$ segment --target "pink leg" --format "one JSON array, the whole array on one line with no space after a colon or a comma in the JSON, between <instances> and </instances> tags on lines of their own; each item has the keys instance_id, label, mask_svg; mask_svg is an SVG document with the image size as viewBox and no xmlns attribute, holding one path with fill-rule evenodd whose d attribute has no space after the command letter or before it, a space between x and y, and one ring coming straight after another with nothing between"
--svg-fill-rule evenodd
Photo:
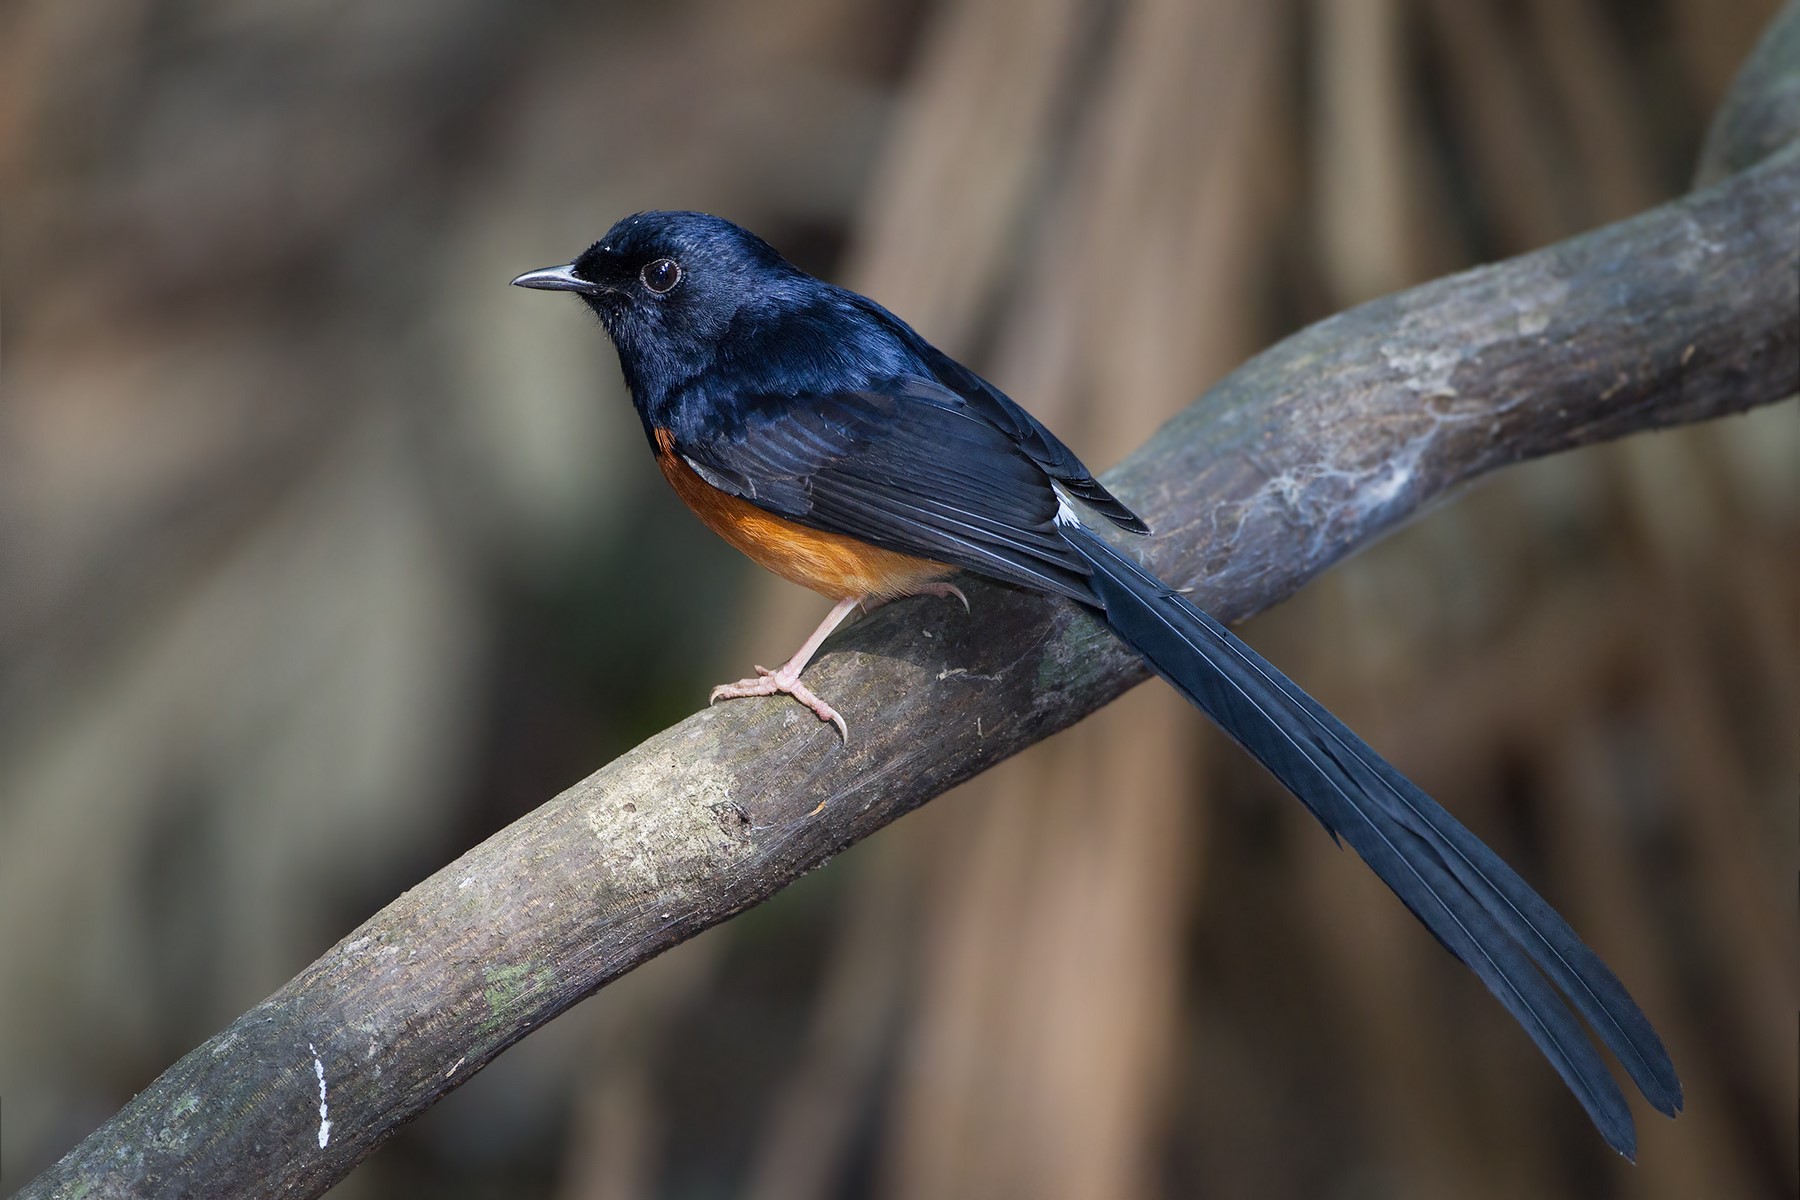
<instances>
[{"instance_id":1,"label":"pink leg","mask_svg":"<svg viewBox=\"0 0 1800 1200\"><path fill-rule=\"evenodd\" d=\"M847 598L838 602L793 656L775 671L757 665L757 676L713 688L708 704L724 699L781 694L790 695L813 711L820 719L836 725L846 744L848 740L847 726L840 713L799 682L800 674L821 645L861 602L861 598Z\"/></svg>"}]
</instances>

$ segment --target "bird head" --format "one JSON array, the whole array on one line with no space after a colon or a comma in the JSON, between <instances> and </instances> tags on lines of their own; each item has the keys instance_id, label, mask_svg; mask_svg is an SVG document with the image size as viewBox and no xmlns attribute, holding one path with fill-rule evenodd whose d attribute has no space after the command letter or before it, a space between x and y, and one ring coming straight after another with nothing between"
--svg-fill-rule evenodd
<instances>
[{"instance_id":1,"label":"bird head","mask_svg":"<svg viewBox=\"0 0 1800 1200\"><path fill-rule=\"evenodd\" d=\"M574 292L596 313L618 350L625 372L635 391L642 380L670 384L707 368L740 307L754 297L760 304L778 300L802 275L761 238L722 218L695 212L644 212L623 219L570 264L526 272L511 282L518 287Z\"/></svg>"}]
</instances>

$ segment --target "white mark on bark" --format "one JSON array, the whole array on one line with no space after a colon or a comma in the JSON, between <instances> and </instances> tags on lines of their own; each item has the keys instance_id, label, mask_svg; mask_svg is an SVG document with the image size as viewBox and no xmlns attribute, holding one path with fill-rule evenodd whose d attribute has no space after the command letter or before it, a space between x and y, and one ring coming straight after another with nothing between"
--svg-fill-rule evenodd
<instances>
[{"instance_id":1,"label":"white mark on bark","mask_svg":"<svg viewBox=\"0 0 1800 1200\"><path fill-rule=\"evenodd\" d=\"M1379 349L1387 367L1401 377L1402 384L1421 397L1456 397L1458 393L1452 381L1455 371L1465 361L1465 347L1444 347L1429 346L1421 349L1404 342L1400 346L1384 345Z\"/></svg>"},{"instance_id":2,"label":"white mark on bark","mask_svg":"<svg viewBox=\"0 0 1800 1200\"><path fill-rule=\"evenodd\" d=\"M1399 497L1413 478L1419 455L1416 451L1391 464L1382 477L1364 489L1355 500L1363 509L1383 509Z\"/></svg>"},{"instance_id":3,"label":"white mark on bark","mask_svg":"<svg viewBox=\"0 0 1800 1200\"><path fill-rule=\"evenodd\" d=\"M313 1065L318 1084L319 1102L319 1116L320 1122L317 1137L319 1149L327 1148L332 1124L328 1117L327 1094L327 1084L322 1060L312 1042L308 1041L308 1048L312 1055Z\"/></svg>"}]
</instances>

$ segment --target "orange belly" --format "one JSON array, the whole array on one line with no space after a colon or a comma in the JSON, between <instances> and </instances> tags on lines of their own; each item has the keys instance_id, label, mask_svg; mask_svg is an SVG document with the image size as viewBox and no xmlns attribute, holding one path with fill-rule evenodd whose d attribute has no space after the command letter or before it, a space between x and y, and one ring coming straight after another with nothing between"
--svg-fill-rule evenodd
<instances>
[{"instance_id":1,"label":"orange belly","mask_svg":"<svg viewBox=\"0 0 1800 1200\"><path fill-rule=\"evenodd\" d=\"M878 548L846 536L811 529L773 514L707 484L674 450L670 433L656 429L657 464L679 497L719 536L766 569L835 600L850 598L889 598L912 593L921 584L950 574L951 566Z\"/></svg>"}]
</instances>

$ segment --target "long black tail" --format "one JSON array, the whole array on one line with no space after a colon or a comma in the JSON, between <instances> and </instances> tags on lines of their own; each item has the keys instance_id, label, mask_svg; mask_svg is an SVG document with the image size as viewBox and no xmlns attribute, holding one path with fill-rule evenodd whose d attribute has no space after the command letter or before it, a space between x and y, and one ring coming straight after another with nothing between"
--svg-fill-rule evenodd
<instances>
[{"instance_id":1,"label":"long black tail","mask_svg":"<svg viewBox=\"0 0 1800 1200\"><path fill-rule=\"evenodd\" d=\"M1088 530L1064 523L1061 530L1094 571L1092 583L1110 627L1160 674L1269 769L1334 835L1349 843L1441 943L1477 974L1526 1030L1581 1102L1608 1143L1626 1158L1635 1158L1635 1131L1628 1107L1600 1056L1549 981L1554 981L1614 1054L1652 1106L1672 1117L1682 1106L1681 1087L1672 1063L1653 1028L1614 975L1556 912L1490 849L1309 696L1224 627Z\"/></svg>"}]
</instances>

